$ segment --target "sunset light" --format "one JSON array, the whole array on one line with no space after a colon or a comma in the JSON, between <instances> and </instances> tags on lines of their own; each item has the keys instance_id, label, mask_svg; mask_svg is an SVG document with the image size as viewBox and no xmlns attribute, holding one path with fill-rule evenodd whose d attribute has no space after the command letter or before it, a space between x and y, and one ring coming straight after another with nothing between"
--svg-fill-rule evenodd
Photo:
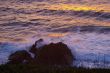
<instances>
[{"instance_id":1,"label":"sunset light","mask_svg":"<svg viewBox=\"0 0 110 73\"><path fill-rule=\"evenodd\" d=\"M0 0L0 73L110 73L110 0Z\"/></svg>"},{"instance_id":2,"label":"sunset light","mask_svg":"<svg viewBox=\"0 0 110 73\"><path fill-rule=\"evenodd\" d=\"M102 6L105 6L103 5L94 5L88 6L90 5L86 5L72 4L58 4L54 5L50 5L49 8L51 10L68 10L81 11L94 11L98 12L101 11L106 12L110 12L110 10L108 6L109 6L109 4L106 8Z\"/></svg>"}]
</instances>

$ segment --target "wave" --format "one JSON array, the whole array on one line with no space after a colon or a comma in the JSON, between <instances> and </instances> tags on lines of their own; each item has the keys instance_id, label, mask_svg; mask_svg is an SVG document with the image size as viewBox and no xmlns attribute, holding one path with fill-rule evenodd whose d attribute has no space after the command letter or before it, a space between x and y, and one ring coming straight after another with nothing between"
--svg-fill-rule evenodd
<instances>
[{"instance_id":1,"label":"wave","mask_svg":"<svg viewBox=\"0 0 110 73\"><path fill-rule=\"evenodd\" d=\"M92 17L94 17L106 19L110 19L110 13L108 12L103 12L99 11L101 12L91 11L82 11L84 10L78 11L71 10L65 11L67 10L63 11L65 10L54 10L42 9L44 10L39 10L35 12L38 13L39 13L43 15L68 15L80 17L89 17L87 16Z\"/></svg>"},{"instance_id":2,"label":"wave","mask_svg":"<svg viewBox=\"0 0 110 73\"><path fill-rule=\"evenodd\" d=\"M58 2L62 3L66 2L67 3L76 3L74 2L79 3L92 3L90 2L97 3L109 3L109 0L93 0L95 1L91 0L5 0L6 1L15 1L22 2L20 1L25 2L30 2L34 1L41 2L51 2L58 3ZM0 1L4 1L4 0L0 0Z\"/></svg>"},{"instance_id":3,"label":"wave","mask_svg":"<svg viewBox=\"0 0 110 73\"><path fill-rule=\"evenodd\" d=\"M84 32L82 33L87 32L92 33L93 32L105 34L109 34L110 32L110 27L106 26L72 26L68 27L64 28L66 27L62 28L64 27L59 28L61 27L56 28L58 27L50 29L47 31L56 32L77 32L75 33Z\"/></svg>"}]
</instances>

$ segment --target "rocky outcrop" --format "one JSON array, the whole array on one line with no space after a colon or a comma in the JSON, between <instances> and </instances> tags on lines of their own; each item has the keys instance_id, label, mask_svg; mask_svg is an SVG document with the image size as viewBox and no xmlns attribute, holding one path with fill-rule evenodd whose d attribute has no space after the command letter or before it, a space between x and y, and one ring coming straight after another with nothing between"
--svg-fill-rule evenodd
<instances>
[{"instance_id":1,"label":"rocky outcrop","mask_svg":"<svg viewBox=\"0 0 110 73\"><path fill-rule=\"evenodd\" d=\"M69 49L67 45L61 42L55 43L51 43L47 45L45 45L41 47L37 47L37 45L39 42L40 41L40 42L44 40L39 39L41 40L39 40L34 43L36 44L34 44L30 47L29 52L25 51L26 50L18 51L14 53L9 56L9 61L8 63L16 64L17 63L33 63L45 65L62 65L60 66L68 65L72 65L74 57L73 56L70 49ZM30 53L34 54L34 57L31 56Z\"/></svg>"},{"instance_id":2,"label":"rocky outcrop","mask_svg":"<svg viewBox=\"0 0 110 73\"><path fill-rule=\"evenodd\" d=\"M51 43L48 45L43 46L39 51L38 53L38 57L37 60L38 58L38 63L48 65L71 65L73 61L73 56L70 50L67 46L68 45L66 45L61 42L57 43Z\"/></svg>"},{"instance_id":3,"label":"rocky outcrop","mask_svg":"<svg viewBox=\"0 0 110 73\"><path fill-rule=\"evenodd\" d=\"M9 62L7 63L12 64L27 63L30 63L32 60L31 56L27 51L23 50L19 51L16 51L18 52L12 53L9 57Z\"/></svg>"}]
</instances>

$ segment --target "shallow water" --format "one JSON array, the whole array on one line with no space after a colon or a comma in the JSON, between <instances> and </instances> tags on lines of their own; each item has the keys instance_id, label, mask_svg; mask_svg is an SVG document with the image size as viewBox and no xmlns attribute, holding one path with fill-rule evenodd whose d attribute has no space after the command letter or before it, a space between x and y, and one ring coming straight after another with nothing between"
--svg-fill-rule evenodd
<instances>
[{"instance_id":1,"label":"shallow water","mask_svg":"<svg viewBox=\"0 0 110 73\"><path fill-rule=\"evenodd\" d=\"M77 60L74 64L76 66L81 66L93 68L94 67L110 68L110 32L110 1L108 0L94 0L96 1L88 0L4 0L0 0L0 64L1 64L6 62L9 55L15 51L25 49L32 45L37 39L42 38L43 38L45 43L47 44L51 42L59 42L59 41L63 42L68 45L75 56Z\"/></svg>"}]
</instances>

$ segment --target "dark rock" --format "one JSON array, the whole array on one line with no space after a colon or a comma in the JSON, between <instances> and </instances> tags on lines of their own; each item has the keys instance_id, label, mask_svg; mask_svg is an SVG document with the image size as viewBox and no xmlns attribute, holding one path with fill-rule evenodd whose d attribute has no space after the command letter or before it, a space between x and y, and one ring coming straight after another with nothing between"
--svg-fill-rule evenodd
<instances>
[{"instance_id":1,"label":"dark rock","mask_svg":"<svg viewBox=\"0 0 110 73\"><path fill-rule=\"evenodd\" d=\"M73 56L71 52L67 46L68 45L66 45L61 42L58 43L54 44L56 43L51 43L48 45L46 45L41 48L40 49L38 53L38 58L37 59L38 63L46 65L71 65L73 61Z\"/></svg>"},{"instance_id":2,"label":"dark rock","mask_svg":"<svg viewBox=\"0 0 110 73\"><path fill-rule=\"evenodd\" d=\"M9 62L7 63L11 64L9 63L14 64L22 63L20 64L28 63L32 63L46 65L58 65L63 66L67 65L65 66L72 65L74 57L73 56L70 50L67 45L62 43L63 42L55 43L51 43L47 45L45 45L41 47L37 48L39 47L35 47L39 44L37 43L44 41L41 39L37 41L36 40L35 44L34 44L30 47L29 52L29 53L27 51L23 50L22 51L18 51L14 53L9 56ZM31 53L35 56L33 57L32 58L30 54L29 54L30 53Z\"/></svg>"},{"instance_id":3,"label":"dark rock","mask_svg":"<svg viewBox=\"0 0 110 73\"><path fill-rule=\"evenodd\" d=\"M38 50L38 47L37 49L36 44L34 44L30 47L29 52L30 52L34 54L36 54Z\"/></svg>"},{"instance_id":4,"label":"dark rock","mask_svg":"<svg viewBox=\"0 0 110 73\"><path fill-rule=\"evenodd\" d=\"M30 54L26 51L24 50L20 50L22 51L17 51L9 56L9 62L7 63L12 64L16 64L23 63L27 63L31 62L32 59Z\"/></svg>"},{"instance_id":5,"label":"dark rock","mask_svg":"<svg viewBox=\"0 0 110 73\"><path fill-rule=\"evenodd\" d=\"M39 49L38 46L38 44L39 46L42 41L43 43L43 39L40 39L36 41L35 44L34 44L30 47L29 52L33 53L34 54L34 58L36 58L37 55L39 50L37 49Z\"/></svg>"}]
</instances>

